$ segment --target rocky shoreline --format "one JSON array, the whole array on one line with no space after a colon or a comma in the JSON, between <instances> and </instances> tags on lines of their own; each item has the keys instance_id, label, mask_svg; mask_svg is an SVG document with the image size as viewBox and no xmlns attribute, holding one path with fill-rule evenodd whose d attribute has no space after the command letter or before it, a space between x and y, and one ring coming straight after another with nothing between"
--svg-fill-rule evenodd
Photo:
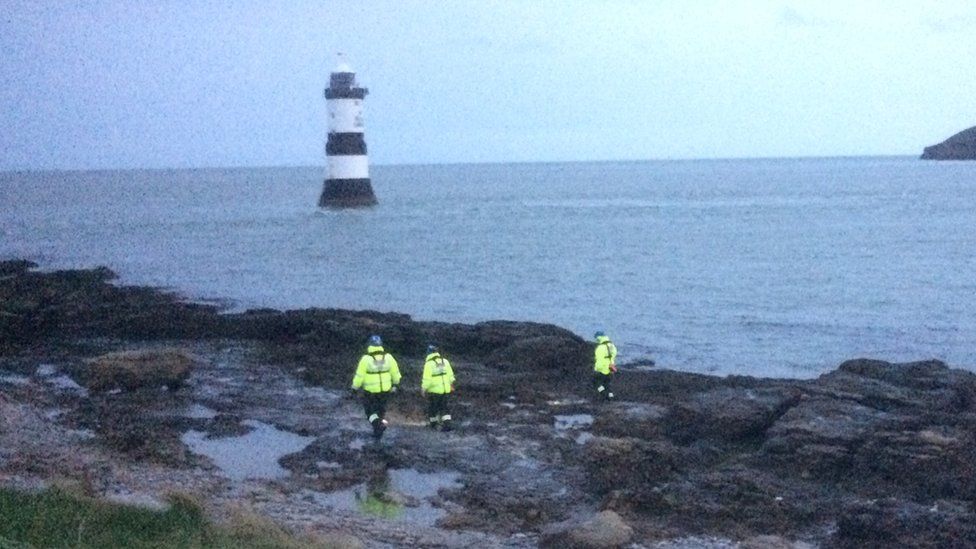
<instances>
[{"instance_id":1,"label":"rocky shoreline","mask_svg":"<svg viewBox=\"0 0 976 549\"><path fill-rule=\"evenodd\" d=\"M0 486L31 489L64 478L98 497L163 506L165 494L176 491L196 495L217 518L241 504L293 530L319 535L339 546L598 547L963 547L976 545L976 439L976 375L933 360L904 365L859 358L813 380L716 377L623 364L617 382L617 403L593 402L587 389L591 344L563 328L544 324L499 321L474 324L419 322L401 314L328 309L258 310L229 314L157 289L114 285L108 268L39 273L29 261L7 261L0 266ZM364 339L379 332L404 369L406 390L391 404L392 429L382 446L370 446L358 403L343 395ZM168 388L152 381L104 390L95 381L92 359L115 351L145 352L176 349L196 362L185 382ZM457 433L436 433L425 428L419 385L420 362L427 341L438 341L458 371ZM230 451L300 439L299 449L272 459L268 475L242 476L204 448L261 436Z\"/></svg>"},{"instance_id":2,"label":"rocky shoreline","mask_svg":"<svg viewBox=\"0 0 976 549\"><path fill-rule=\"evenodd\" d=\"M942 142L931 146L925 147L920 159L925 160L976 160L976 127L972 127L951 136Z\"/></svg>"}]
</instances>

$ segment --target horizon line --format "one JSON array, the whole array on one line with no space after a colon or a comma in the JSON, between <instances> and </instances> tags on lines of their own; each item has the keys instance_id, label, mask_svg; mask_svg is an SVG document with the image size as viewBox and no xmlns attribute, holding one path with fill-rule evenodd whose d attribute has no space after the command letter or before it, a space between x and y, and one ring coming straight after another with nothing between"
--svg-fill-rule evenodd
<instances>
[{"instance_id":1,"label":"horizon line","mask_svg":"<svg viewBox=\"0 0 976 549\"><path fill-rule=\"evenodd\" d=\"M885 159L920 159L919 155L900 154L845 155L775 156L686 157L629 159L552 160L482 161L417 162L413 163L371 163L369 167L450 166L515 164L519 165L538 164L574 164L613 163L700 162L745 161L843 159ZM27 168L0 168L0 173L84 172L137 171L229 170L252 169L309 169L316 168L327 169L327 164L284 164L274 165L200 166L165 167L156 166L140 167L99 167L77 168L53 167Z\"/></svg>"}]
</instances>

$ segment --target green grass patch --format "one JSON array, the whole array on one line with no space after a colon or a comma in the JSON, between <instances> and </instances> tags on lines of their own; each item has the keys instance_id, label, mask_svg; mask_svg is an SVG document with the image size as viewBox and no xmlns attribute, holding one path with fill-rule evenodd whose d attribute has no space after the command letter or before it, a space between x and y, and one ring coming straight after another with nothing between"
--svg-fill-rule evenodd
<instances>
[{"instance_id":1,"label":"green grass patch","mask_svg":"<svg viewBox=\"0 0 976 549\"><path fill-rule=\"evenodd\" d=\"M226 548L238 547L271 548L312 548L337 546L316 540L299 540L265 519L252 515L242 514L225 525L217 525L208 520L200 506L189 497L172 497L169 510L157 511L99 501L55 487L35 494L0 488L0 549L28 547L60 547L95 548L117 547L136 548Z\"/></svg>"}]
</instances>

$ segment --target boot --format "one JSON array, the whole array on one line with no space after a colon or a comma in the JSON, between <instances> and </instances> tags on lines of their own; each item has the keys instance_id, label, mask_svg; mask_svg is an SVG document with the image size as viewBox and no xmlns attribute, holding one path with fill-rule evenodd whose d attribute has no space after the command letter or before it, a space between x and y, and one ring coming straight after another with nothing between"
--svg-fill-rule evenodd
<instances>
[{"instance_id":1,"label":"boot","mask_svg":"<svg viewBox=\"0 0 976 549\"><path fill-rule=\"evenodd\" d=\"M376 441L380 440L386 428L388 423L385 419L380 419L373 422L373 437Z\"/></svg>"}]
</instances>

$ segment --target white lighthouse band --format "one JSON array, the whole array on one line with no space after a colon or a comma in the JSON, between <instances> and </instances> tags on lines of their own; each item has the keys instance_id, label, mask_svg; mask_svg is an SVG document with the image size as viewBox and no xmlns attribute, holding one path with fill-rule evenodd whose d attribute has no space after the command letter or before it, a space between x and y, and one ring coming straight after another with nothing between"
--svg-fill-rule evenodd
<instances>
[{"instance_id":1,"label":"white lighthouse band","mask_svg":"<svg viewBox=\"0 0 976 549\"><path fill-rule=\"evenodd\" d=\"M319 207L350 207L369 206L377 203L369 178L367 149L364 137L363 101L369 90L358 86L354 72L343 62L330 76L330 86L324 91L328 109L328 136L326 147L328 174L319 203Z\"/></svg>"},{"instance_id":2,"label":"white lighthouse band","mask_svg":"<svg viewBox=\"0 0 976 549\"><path fill-rule=\"evenodd\" d=\"M330 175L330 180L365 179L369 179L367 155L328 155L328 171Z\"/></svg>"},{"instance_id":3,"label":"white lighthouse band","mask_svg":"<svg viewBox=\"0 0 976 549\"><path fill-rule=\"evenodd\" d=\"M358 133L362 134L364 130L362 99L328 99L329 129L330 133Z\"/></svg>"}]
</instances>

